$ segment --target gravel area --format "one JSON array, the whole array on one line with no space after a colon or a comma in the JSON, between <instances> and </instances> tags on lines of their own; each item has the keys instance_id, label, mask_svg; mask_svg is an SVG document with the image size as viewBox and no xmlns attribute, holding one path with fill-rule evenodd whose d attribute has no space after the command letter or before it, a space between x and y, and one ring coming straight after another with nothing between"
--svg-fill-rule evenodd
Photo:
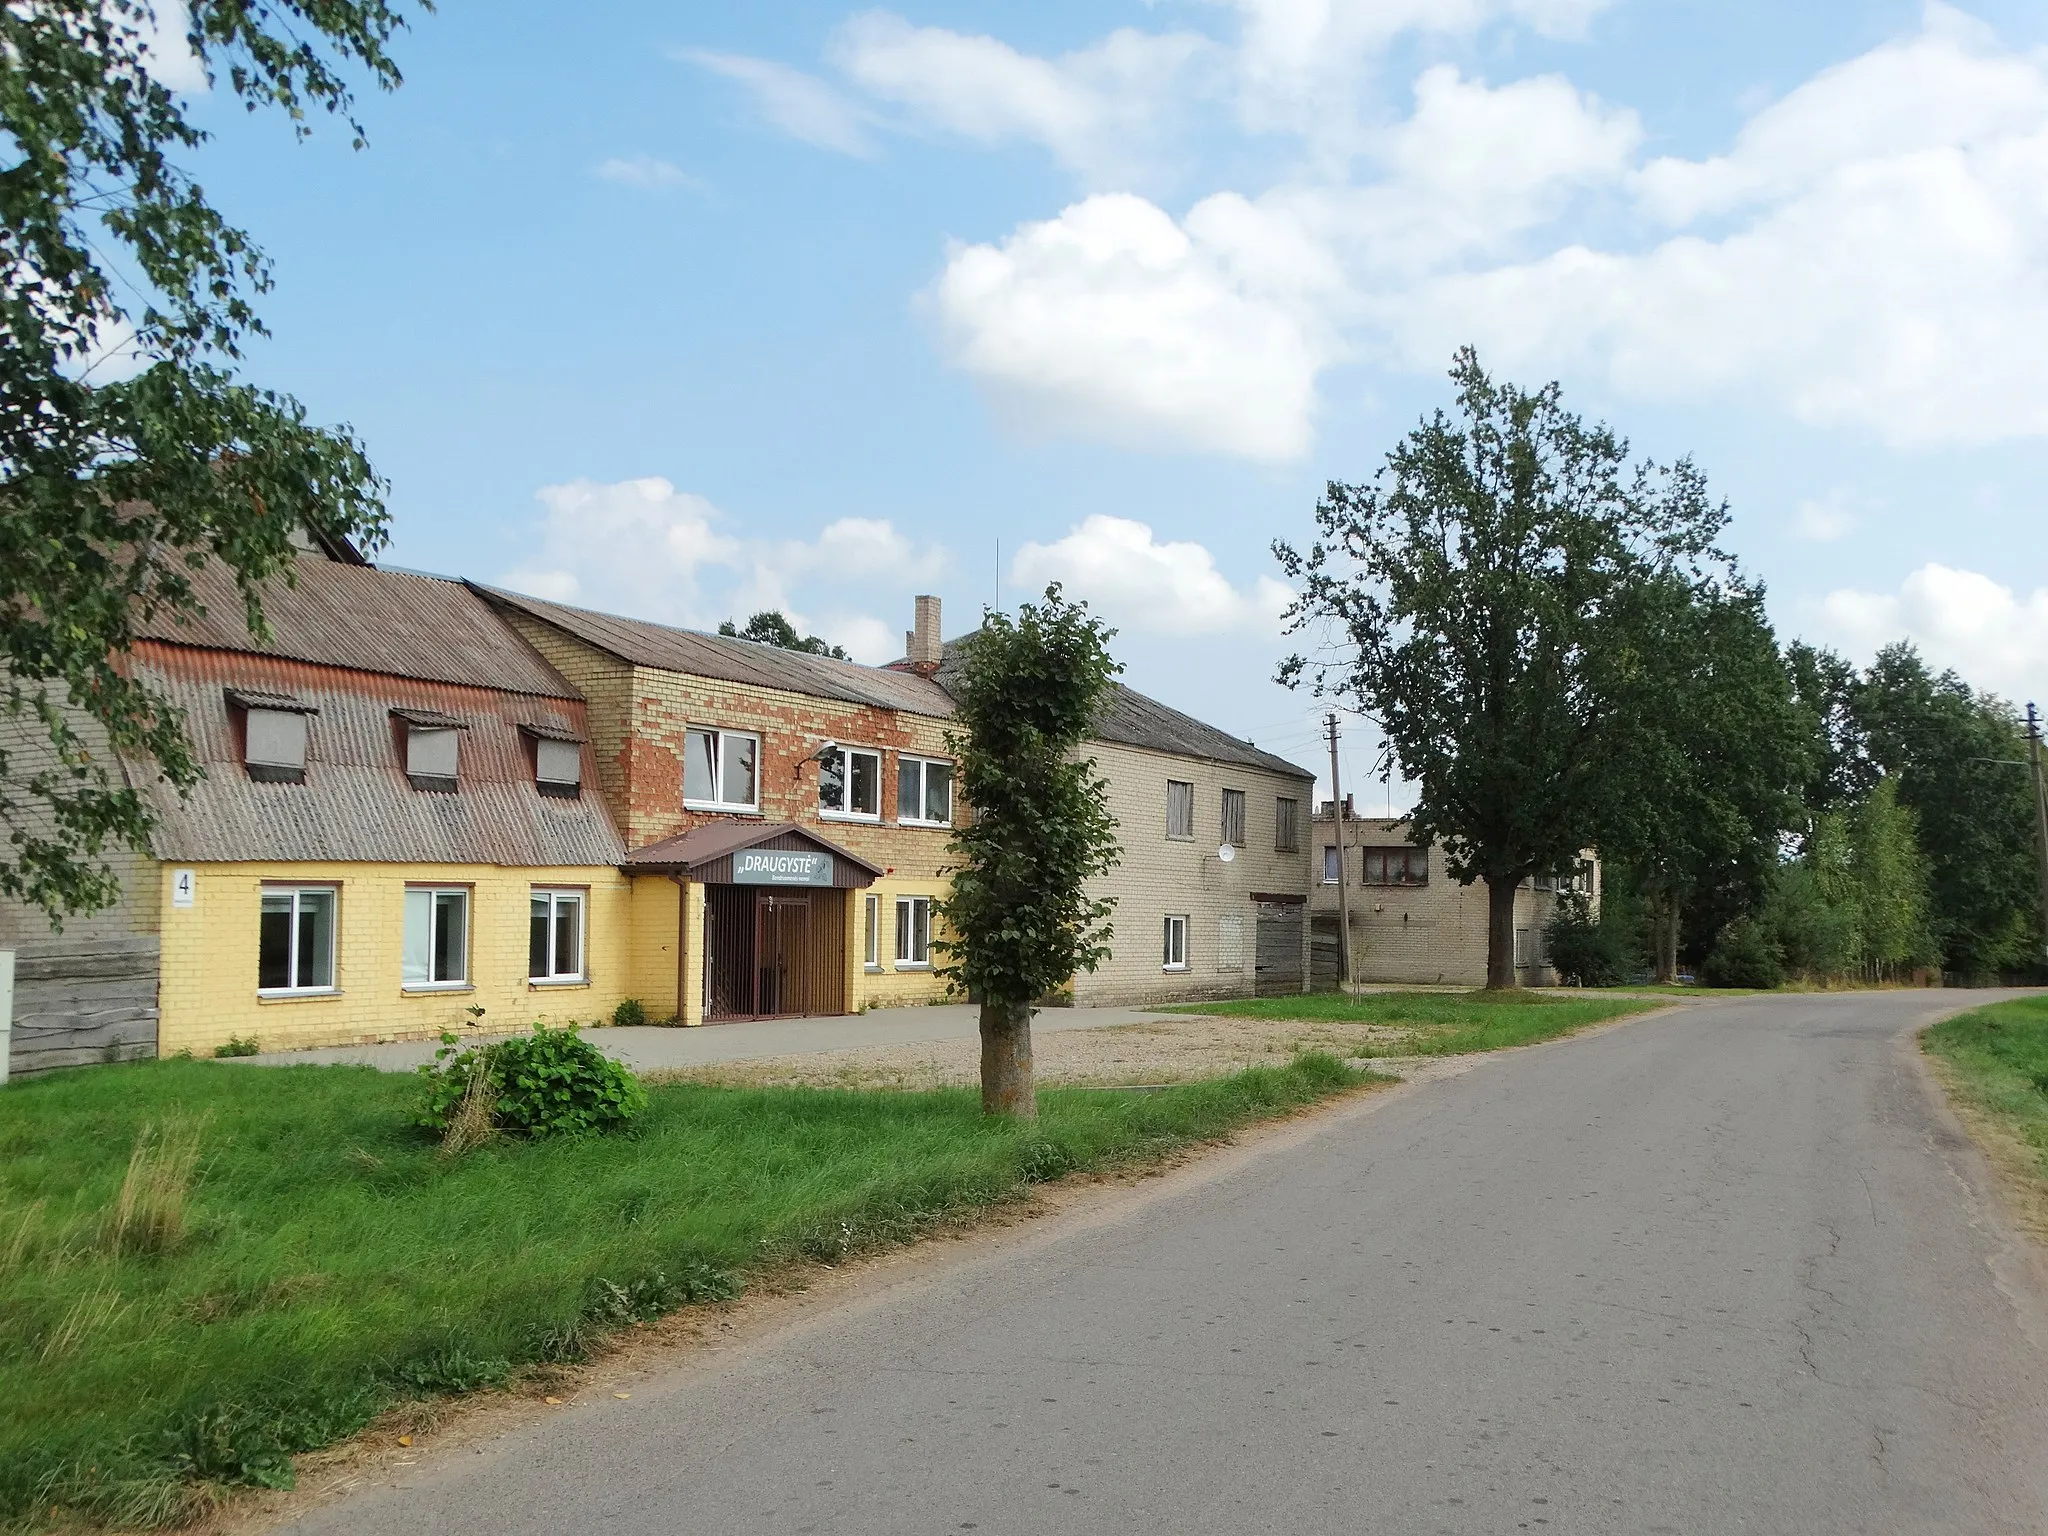
<instances>
[{"instance_id":1,"label":"gravel area","mask_svg":"<svg viewBox=\"0 0 2048 1536\"><path fill-rule=\"evenodd\" d=\"M1445 1076L1465 1069L1473 1058L1400 1056L1411 1032L1397 1027L1160 1014L1139 1022L1084 1030L1036 1031L1033 1060L1039 1085L1115 1086L1172 1083L1227 1074L1254 1066L1284 1064L1303 1051L1322 1051L1409 1078ZM979 1081L979 1041L963 1039L855 1048L730 1062L649 1074L652 1080L709 1082L730 1085L916 1089L973 1085Z\"/></svg>"}]
</instances>

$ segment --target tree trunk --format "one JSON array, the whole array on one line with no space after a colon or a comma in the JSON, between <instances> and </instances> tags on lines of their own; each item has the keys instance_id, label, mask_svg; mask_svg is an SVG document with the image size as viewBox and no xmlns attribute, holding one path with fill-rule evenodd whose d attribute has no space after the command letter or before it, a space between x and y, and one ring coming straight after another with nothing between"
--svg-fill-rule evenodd
<instances>
[{"instance_id":1,"label":"tree trunk","mask_svg":"<svg viewBox=\"0 0 2048 1536\"><path fill-rule=\"evenodd\" d=\"M1488 877L1488 917L1487 986L1489 990L1515 988L1518 979L1514 963L1514 913L1516 896L1520 883L1518 879Z\"/></svg>"},{"instance_id":2,"label":"tree trunk","mask_svg":"<svg viewBox=\"0 0 2048 1536\"><path fill-rule=\"evenodd\" d=\"M1032 1006L1026 1001L983 999L980 1010L982 1104L985 1115L1002 1115L1024 1120L1037 1119L1031 1038Z\"/></svg>"},{"instance_id":3,"label":"tree trunk","mask_svg":"<svg viewBox=\"0 0 2048 1536\"><path fill-rule=\"evenodd\" d=\"M1679 933L1680 905L1675 894L1658 898L1653 907L1654 979L1658 984L1671 985L1677 983L1677 953Z\"/></svg>"}]
</instances>

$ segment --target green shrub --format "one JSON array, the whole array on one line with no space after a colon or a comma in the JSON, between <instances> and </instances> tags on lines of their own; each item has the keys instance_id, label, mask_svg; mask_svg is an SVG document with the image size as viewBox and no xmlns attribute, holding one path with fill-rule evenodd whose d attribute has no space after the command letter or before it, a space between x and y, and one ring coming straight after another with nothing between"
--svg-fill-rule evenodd
<instances>
[{"instance_id":1,"label":"green shrub","mask_svg":"<svg viewBox=\"0 0 2048 1536\"><path fill-rule=\"evenodd\" d=\"M253 1056L259 1053L260 1047L258 1041L252 1037L231 1036L228 1040L215 1048L214 1055L218 1058L229 1058Z\"/></svg>"},{"instance_id":2,"label":"green shrub","mask_svg":"<svg viewBox=\"0 0 2048 1536\"><path fill-rule=\"evenodd\" d=\"M581 1038L575 1025L555 1030L537 1022L531 1035L458 1051L455 1035L445 1033L434 1063L418 1069L426 1084L425 1098L416 1123L445 1134L480 1073L491 1096L491 1127L535 1137L584 1134L616 1128L646 1106L646 1090L634 1074Z\"/></svg>"},{"instance_id":3,"label":"green shrub","mask_svg":"<svg viewBox=\"0 0 2048 1536\"><path fill-rule=\"evenodd\" d=\"M1627 980L1634 966L1627 935L1618 927L1592 915L1584 899L1561 901L1545 932L1551 964L1565 981L1578 987L1598 987L1614 985Z\"/></svg>"},{"instance_id":4,"label":"green shrub","mask_svg":"<svg viewBox=\"0 0 2048 1536\"><path fill-rule=\"evenodd\" d=\"M644 1026L649 1021L643 1005L637 998L622 999L615 1009L611 1021L615 1027L631 1027Z\"/></svg>"},{"instance_id":5,"label":"green shrub","mask_svg":"<svg viewBox=\"0 0 2048 1536\"><path fill-rule=\"evenodd\" d=\"M1771 989L1782 985L1785 979L1784 951L1763 926L1754 920L1742 918L1728 924L1719 935L1702 968L1702 979L1710 986Z\"/></svg>"}]
</instances>

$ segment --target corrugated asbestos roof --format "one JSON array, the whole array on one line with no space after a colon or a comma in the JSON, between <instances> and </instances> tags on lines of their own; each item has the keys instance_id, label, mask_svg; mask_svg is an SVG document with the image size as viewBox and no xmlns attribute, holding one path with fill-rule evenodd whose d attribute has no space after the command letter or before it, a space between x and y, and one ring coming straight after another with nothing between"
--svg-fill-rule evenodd
<instances>
[{"instance_id":1,"label":"corrugated asbestos roof","mask_svg":"<svg viewBox=\"0 0 2048 1536\"><path fill-rule=\"evenodd\" d=\"M464 583L425 575L344 564L311 554L295 562L296 584L273 581L263 589L263 608L274 635L260 646L246 630L244 602L221 562L214 561L191 577L207 614L186 626L162 616L142 628L144 637L170 643L273 656L330 666L563 699L578 698L575 690Z\"/></svg>"},{"instance_id":2,"label":"corrugated asbestos roof","mask_svg":"<svg viewBox=\"0 0 2048 1536\"><path fill-rule=\"evenodd\" d=\"M1239 764L1313 782L1316 774L1125 686L1113 681L1094 722L1093 737L1102 741L1213 762ZM947 642L936 681L943 687L958 676L960 640Z\"/></svg>"},{"instance_id":3,"label":"corrugated asbestos roof","mask_svg":"<svg viewBox=\"0 0 2048 1536\"><path fill-rule=\"evenodd\" d=\"M583 794L575 799L540 795L522 725L579 738L586 734L583 702L314 666L283 658L144 642L131 654L135 673L185 709L187 733L208 775L185 799L137 764L128 765L131 781L143 786L160 821L152 847L159 859L203 861L334 861L472 863L506 866L617 866L626 853L596 784L594 756L584 748ZM229 688L287 695L319 712L309 717L307 764L303 785L249 780L226 693ZM407 780L394 710L424 710L464 722L455 793L418 792Z\"/></svg>"},{"instance_id":4,"label":"corrugated asbestos roof","mask_svg":"<svg viewBox=\"0 0 2048 1536\"><path fill-rule=\"evenodd\" d=\"M914 674L789 651L771 645L594 612L473 583L472 588L496 603L539 619L630 663L695 676L943 718L953 713L951 696L931 680Z\"/></svg>"}]
</instances>

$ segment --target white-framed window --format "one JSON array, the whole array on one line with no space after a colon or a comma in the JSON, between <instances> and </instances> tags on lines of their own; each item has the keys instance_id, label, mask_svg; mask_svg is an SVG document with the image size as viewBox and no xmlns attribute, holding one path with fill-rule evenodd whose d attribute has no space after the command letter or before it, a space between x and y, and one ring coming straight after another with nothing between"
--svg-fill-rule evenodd
<instances>
[{"instance_id":1,"label":"white-framed window","mask_svg":"<svg viewBox=\"0 0 2048 1536\"><path fill-rule=\"evenodd\" d=\"M864 940L863 963L866 970L875 971L880 969L880 942L879 927L880 897L869 893L864 900Z\"/></svg>"},{"instance_id":2,"label":"white-framed window","mask_svg":"<svg viewBox=\"0 0 2048 1536\"><path fill-rule=\"evenodd\" d=\"M530 900L529 980L552 983L584 981L585 920L586 894L580 890L557 890L534 888Z\"/></svg>"},{"instance_id":3,"label":"white-framed window","mask_svg":"<svg viewBox=\"0 0 2048 1536\"><path fill-rule=\"evenodd\" d=\"M1339 884L1341 872L1339 850L1335 845L1324 845L1323 853L1322 883L1329 885Z\"/></svg>"},{"instance_id":4,"label":"white-framed window","mask_svg":"<svg viewBox=\"0 0 2048 1536\"><path fill-rule=\"evenodd\" d=\"M1285 853L1300 852L1300 803L1298 799L1286 797L1275 797L1275 851Z\"/></svg>"},{"instance_id":5,"label":"white-framed window","mask_svg":"<svg viewBox=\"0 0 2048 1536\"><path fill-rule=\"evenodd\" d=\"M266 994L315 993L335 990L335 944L338 892L334 886L265 887L261 894L258 991Z\"/></svg>"},{"instance_id":6,"label":"white-framed window","mask_svg":"<svg viewBox=\"0 0 2048 1536\"><path fill-rule=\"evenodd\" d=\"M1166 837L1175 840L1192 840L1194 836L1194 785L1190 782L1168 780L1166 786Z\"/></svg>"},{"instance_id":7,"label":"white-framed window","mask_svg":"<svg viewBox=\"0 0 2048 1536\"><path fill-rule=\"evenodd\" d=\"M1246 846L1246 796L1244 791L1225 788L1220 793L1220 834L1222 843L1238 849Z\"/></svg>"},{"instance_id":8,"label":"white-framed window","mask_svg":"<svg viewBox=\"0 0 2048 1536\"><path fill-rule=\"evenodd\" d=\"M757 811L759 806L759 738L751 733L692 727L686 731L684 777L684 804L691 809Z\"/></svg>"},{"instance_id":9,"label":"white-framed window","mask_svg":"<svg viewBox=\"0 0 2048 1536\"><path fill-rule=\"evenodd\" d=\"M820 760L819 795L821 815L845 819L880 820L881 756L878 751L835 746Z\"/></svg>"},{"instance_id":10,"label":"white-framed window","mask_svg":"<svg viewBox=\"0 0 2048 1536\"><path fill-rule=\"evenodd\" d=\"M933 826L950 826L952 819L953 764L946 761L899 756L898 781L898 819L900 823Z\"/></svg>"},{"instance_id":11,"label":"white-framed window","mask_svg":"<svg viewBox=\"0 0 2048 1536\"><path fill-rule=\"evenodd\" d=\"M922 896L896 898L896 962L898 968L927 967L930 963L930 898Z\"/></svg>"},{"instance_id":12,"label":"white-framed window","mask_svg":"<svg viewBox=\"0 0 2048 1536\"><path fill-rule=\"evenodd\" d=\"M402 986L408 990L467 987L469 980L468 972L470 892L466 887L431 888L410 886L405 889L402 942Z\"/></svg>"},{"instance_id":13,"label":"white-framed window","mask_svg":"<svg viewBox=\"0 0 2048 1536\"><path fill-rule=\"evenodd\" d=\"M1188 961L1187 939L1189 918L1183 914L1172 914L1164 917L1163 969L1170 971L1181 971L1187 969Z\"/></svg>"}]
</instances>

